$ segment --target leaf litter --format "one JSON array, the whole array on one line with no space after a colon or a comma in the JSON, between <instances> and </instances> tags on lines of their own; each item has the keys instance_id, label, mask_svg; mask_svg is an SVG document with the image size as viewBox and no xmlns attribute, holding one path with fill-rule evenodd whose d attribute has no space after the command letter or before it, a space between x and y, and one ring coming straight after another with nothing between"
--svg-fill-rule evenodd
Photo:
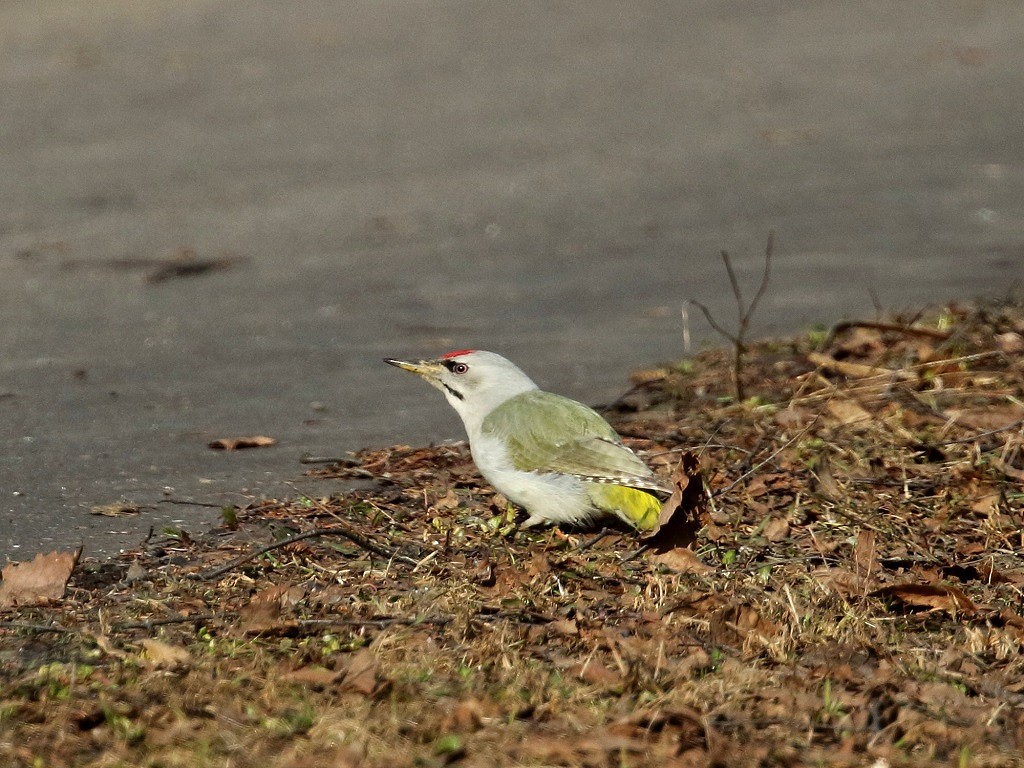
<instances>
[{"instance_id":1,"label":"leaf litter","mask_svg":"<svg viewBox=\"0 0 1024 768\"><path fill-rule=\"evenodd\" d=\"M308 473L311 488L317 477L351 477L356 488L343 496L254 501L230 512L231 524L205 534L157 539L111 562L79 561L63 594L0 612L0 763L15 766L354 766L358 765L973 766L1024 766L1024 524L1024 364L1012 344L1024 331L1021 306L950 306L921 319L838 325L833 333L748 345L740 374L747 401L730 398L734 360L727 351L706 351L675 365L638 373L634 387L606 411L621 432L667 479L676 470L675 509L667 527L648 539L626 530L517 530L515 509L480 481L464 444L368 450Z\"/></svg>"}]
</instances>

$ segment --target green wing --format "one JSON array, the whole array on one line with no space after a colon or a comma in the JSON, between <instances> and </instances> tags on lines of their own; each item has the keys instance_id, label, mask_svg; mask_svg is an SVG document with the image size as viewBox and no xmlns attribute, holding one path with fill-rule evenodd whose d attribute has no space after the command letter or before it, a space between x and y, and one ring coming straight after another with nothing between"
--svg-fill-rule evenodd
<instances>
[{"instance_id":1,"label":"green wing","mask_svg":"<svg viewBox=\"0 0 1024 768\"><path fill-rule=\"evenodd\" d=\"M540 391L531 391L513 397L492 411L483 421L482 433L501 438L508 447L513 466L519 470L573 475L582 479L656 490L666 490L643 461L624 445L612 427L595 411L579 403L556 394Z\"/></svg>"}]
</instances>

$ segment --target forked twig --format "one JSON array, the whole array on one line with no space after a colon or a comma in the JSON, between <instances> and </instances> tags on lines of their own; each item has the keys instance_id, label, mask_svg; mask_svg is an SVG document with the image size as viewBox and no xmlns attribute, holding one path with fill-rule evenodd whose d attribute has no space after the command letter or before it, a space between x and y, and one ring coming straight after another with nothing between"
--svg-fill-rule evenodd
<instances>
[{"instance_id":1,"label":"forked twig","mask_svg":"<svg viewBox=\"0 0 1024 768\"><path fill-rule=\"evenodd\" d=\"M749 305L745 305L740 285L732 265L729 253L724 250L720 252L736 303L738 316L738 326L735 333L729 331L717 322L705 304L690 298L687 303L697 307L714 330L733 344L733 365L732 374L734 393L737 399L741 401L746 398L741 378L743 359L746 349L746 336L752 317L770 282L772 256L774 249L774 231L769 231L764 257L764 269L756 292ZM688 316L684 313L684 319Z\"/></svg>"}]
</instances>

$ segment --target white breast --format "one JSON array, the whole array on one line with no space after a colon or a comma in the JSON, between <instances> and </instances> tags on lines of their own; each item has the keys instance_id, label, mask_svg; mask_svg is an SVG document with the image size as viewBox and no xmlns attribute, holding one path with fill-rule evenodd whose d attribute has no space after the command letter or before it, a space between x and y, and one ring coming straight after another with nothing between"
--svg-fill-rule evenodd
<instances>
[{"instance_id":1,"label":"white breast","mask_svg":"<svg viewBox=\"0 0 1024 768\"><path fill-rule=\"evenodd\" d=\"M504 445L495 437L477 434L471 441L471 453L480 472L493 487L514 503L525 508L530 515L524 526L529 526L544 522L582 523L591 518L596 512L591 505L582 481L570 475L551 473L524 472L514 468Z\"/></svg>"}]
</instances>

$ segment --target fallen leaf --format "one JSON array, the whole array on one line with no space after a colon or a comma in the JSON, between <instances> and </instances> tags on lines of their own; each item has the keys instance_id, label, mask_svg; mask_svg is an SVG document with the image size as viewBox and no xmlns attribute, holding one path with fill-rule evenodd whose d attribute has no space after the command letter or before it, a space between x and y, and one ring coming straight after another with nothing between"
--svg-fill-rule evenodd
<instances>
[{"instance_id":1,"label":"fallen leaf","mask_svg":"<svg viewBox=\"0 0 1024 768\"><path fill-rule=\"evenodd\" d=\"M575 636L579 634L578 626L576 620L566 619L561 619L550 622L548 626L552 631L565 636Z\"/></svg>"},{"instance_id":2,"label":"fallen leaf","mask_svg":"<svg viewBox=\"0 0 1024 768\"><path fill-rule=\"evenodd\" d=\"M341 690L360 694L364 696L369 696L377 689L378 683L377 677L378 663L373 653L368 648L362 648L354 654L348 663L341 685Z\"/></svg>"},{"instance_id":3,"label":"fallen leaf","mask_svg":"<svg viewBox=\"0 0 1024 768\"><path fill-rule=\"evenodd\" d=\"M139 514L143 508L138 505L125 503L117 504L95 505L90 508L90 514L102 516L114 517Z\"/></svg>"},{"instance_id":4,"label":"fallen leaf","mask_svg":"<svg viewBox=\"0 0 1024 768\"><path fill-rule=\"evenodd\" d=\"M964 592L955 586L939 584L925 584L906 583L886 586L869 594L874 597L889 597L910 607L921 607L933 610L940 610L952 613L958 611L968 614L974 614L976 610L974 605Z\"/></svg>"},{"instance_id":5,"label":"fallen leaf","mask_svg":"<svg viewBox=\"0 0 1024 768\"><path fill-rule=\"evenodd\" d=\"M0 609L17 605L37 605L62 598L68 581L81 553L81 548L73 552L53 552L46 554L39 554L30 562L10 563L3 568L2 573L3 580L0 584Z\"/></svg>"},{"instance_id":6,"label":"fallen leaf","mask_svg":"<svg viewBox=\"0 0 1024 768\"><path fill-rule=\"evenodd\" d=\"M876 538L874 530L864 528L859 531L853 554L856 578L861 592L865 591L873 580L878 568L877 563Z\"/></svg>"},{"instance_id":7,"label":"fallen leaf","mask_svg":"<svg viewBox=\"0 0 1024 768\"><path fill-rule=\"evenodd\" d=\"M292 622L282 619L282 610L285 605L290 605L294 602L290 597L290 591L294 588L289 582L270 586L253 595L249 602L239 610L240 627L247 634L264 634L272 632L278 632L291 628Z\"/></svg>"},{"instance_id":8,"label":"fallen leaf","mask_svg":"<svg viewBox=\"0 0 1024 768\"><path fill-rule=\"evenodd\" d=\"M233 438L221 438L208 443L208 447L217 450L224 450L228 451L252 448L272 446L276 443L275 439L270 437L258 435L257 436Z\"/></svg>"},{"instance_id":9,"label":"fallen leaf","mask_svg":"<svg viewBox=\"0 0 1024 768\"><path fill-rule=\"evenodd\" d=\"M443 511L452 510L458 508L460 501L454 489L449 489L445 496L435 501L432 506L434 510Z\"/></svg>"},{"instance_id":10,"label":"fallen leaf","mask_svg":"<svg viewBox=\"0 0 1024 768\"><path fill-rule=\"evenodd\" d=\"M176 278L198 276L210 272L228 269L245 260L244 258L233 254L226 254L213 258L201 258L190 248L180 248L174 257L152 262L157 266L145 276L146 282L153 284Z\"/></svg>"},{"instance_id":11,"label":"fallen leaf","mask_svg":"<svg viewBox=\"0 0 1024 768\"><path fill-rule=\"evenodd\" d=\"M285 673L280 677L283 681L302 685L317 689L324 689L338 681L339 673L322 667L314 666L304 666Z\"/></svg>"},{"instance_id":12,"label":"fallen leaf","mask_svg":"<svg viewBox=\"0 0 1024 768\"><path fill-rule=\"evenodd\" d=\"M833 399L828 402L828 409L833 416L843 425L850 425L869 421L873 418L872 414L854 401L850 400Z\"/></svg>"},{"instance_id":13,"label":"fallen leaf","mask_svg":"<svg viewBox=\"0 0 1024 768\"><path fill-rule=\"evenodd\" d=\"M766 539L770 542L775 543L783 541L789 537L790 529L790 525L785 519L779 518L771 518L765 526L763 532Z\"/></svg>"},{"instance_id":14,"label":"fallen leaf","mask_svg":"<svg viewBox=\"0 0 1024 768\"><path fill-rule=\"evenodd\" d=\"M706 507L706 493L699 461L693 452L687 451L682 454L672 477L673 491L663 505L656 525L642 536L659 553L675 547L684 547L694 542L702 522L700 518Z\"/></svg>"},{"instance_id":15,"label":"fallen leaf","mask_svg":"<svg viewBox=\"0 0 1024 768\"><path fill-rule=\"evenodd\" d=\"M607 689L614 689L623 686L623 680L620 674L606 666L602 663L593 659L589 659L582 667L579 672L579 677L590 684Z\"/></svg>"},{"instance_id":16,"label":"fallen leaf","mask_svg":"<svg viewBox=\"0 0 1024 768\"><path fill-rule=\"evenodd\" d=\"M716 569L704 563L689 547L676 547L651 555L651 560L679 573L702 574L712 572Z\"/></svg>"},{"instance_id":17,"label":"fallen leaf","mask_svg":"<svg viewBox=\"0 0 1024 768\"><path fill-rule=\"evenodd\" d=\"M172 645L154 638L146 638L141 641L145 651L145 657L148 664L153 667L163 669L178 669L190 666L192 659L190 654L184 647Z\"/></svg>"}]
</instances>

